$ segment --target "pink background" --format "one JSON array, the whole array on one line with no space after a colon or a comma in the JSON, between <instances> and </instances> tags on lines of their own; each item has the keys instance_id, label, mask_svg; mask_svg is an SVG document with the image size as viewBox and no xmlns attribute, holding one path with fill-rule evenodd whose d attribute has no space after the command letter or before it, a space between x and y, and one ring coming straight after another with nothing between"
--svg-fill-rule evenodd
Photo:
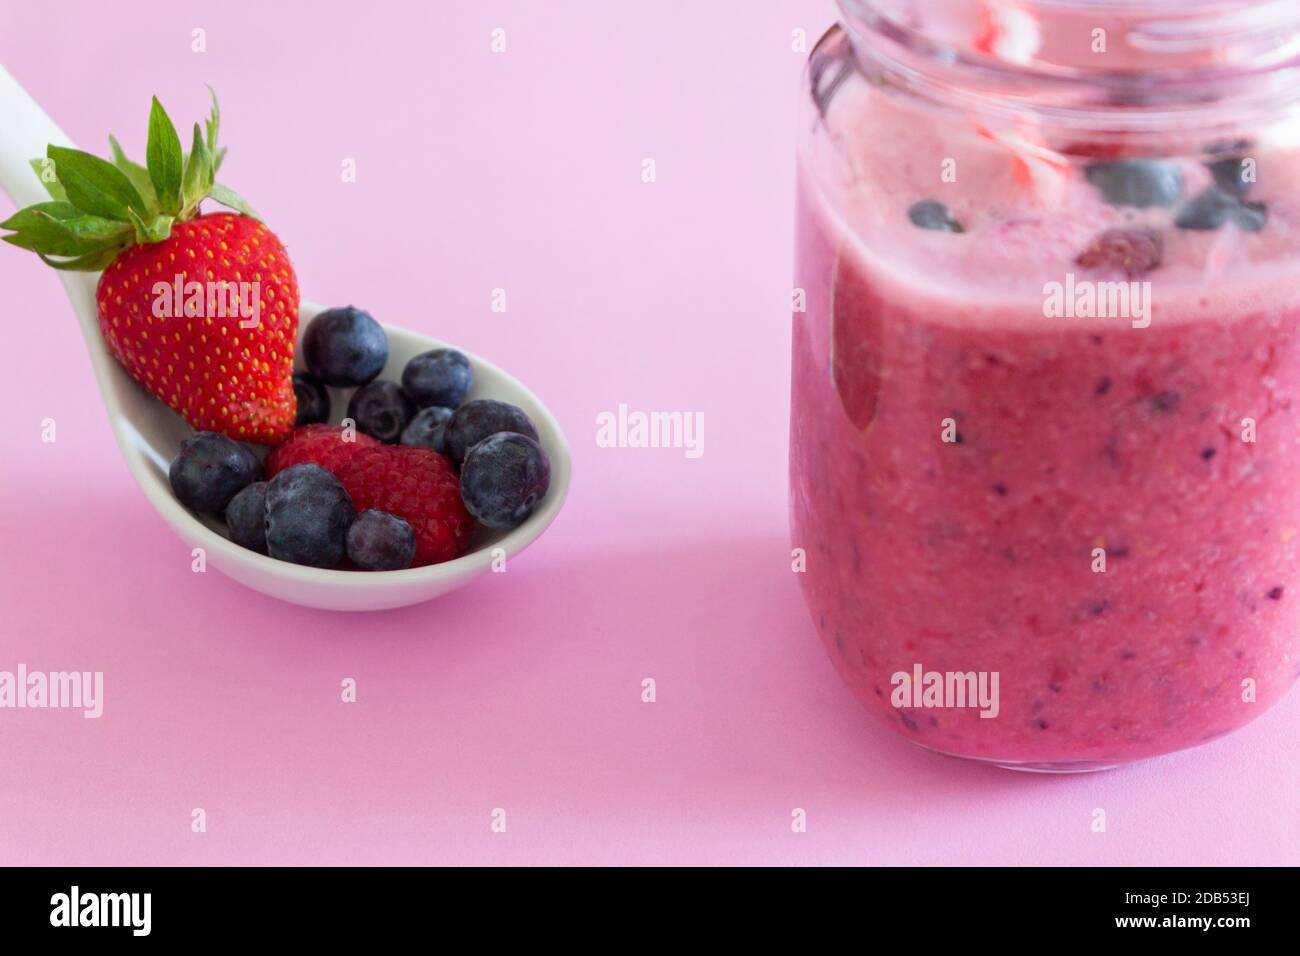
<instances>
[{"instance_id":1,"label":"pink background","mask_svg":"<svg viewBox=\"0 0 1300 956\"><path fill-rule=\"evenodd\" d=\"M363 616L314 612L263 598L214 573L193 575L188 552L138 494L116 452L78 333L55 277L19 251L0 247L5 339L0 352L0 392L7 435L0 484L0 666L105 671L105 716L90 721L71 711L0 711L0 864L541 863L1295 864L1300 857L1300 694L1233 736L1193 751L1107 774L1066 779L1017 775L928 755L873 724L840 685L813 634L790 565L785 505L794 115L802 57L790 49L796 27L815 38L834 16L829 0L447 2L385 5L225 2L217 4L134 3L128 20L107 3L64 3L57 25L38 3L0 8L0 59L81 145L102 150L110 130L140 156L150 93L187 125L206 108L206 81L221 93L230 155L222 177L250 199L290 248L306 296L327 304L358 303L384 320L458 342L520 375L560 417L573 447L576 480L558 523L509 570L426 606ZM638 409L703 411L705 454L595 447L595 416L624 402ZM489 311L492 288L507 288L508 314ZM506 28L508 53L489 53L489 32ZM342 678L358 680L358 703L339 702ZM208 53L190 52L191 28L206 28ZM1092 808L1107 810L1108 833L1090 833ZM208 832L190 832L191 808L207 810ZM343 158L356 158L358 183L339 181ZM658 183L640 182L642 158L656 159ZM807 809L808 832L791 833L792 808ZM40 442L41 419L57 420L57 443ZM640 702L642 678L657 680L658 702ZM495 807L507 810L506 834L488 828Z\"/></svg>"}]
</instances>

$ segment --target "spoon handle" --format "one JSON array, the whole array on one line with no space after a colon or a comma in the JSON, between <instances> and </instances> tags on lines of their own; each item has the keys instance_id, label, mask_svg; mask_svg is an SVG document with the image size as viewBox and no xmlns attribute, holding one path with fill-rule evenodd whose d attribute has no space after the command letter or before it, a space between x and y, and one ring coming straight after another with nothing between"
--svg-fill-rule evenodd
<instances>
[{"instance_id":1,"label":"spoon handle","mask_svg":"<svg viewBox=\"0 0 1300 956\"><path fill-rule=\"evenodd\" d=\"M0 64L0 129L4 129L0 141L0 187L18 208L49 199L36 173L29 164L32 159L45 156L47 144L72 145L69 139L37 103Z\"/></svg>"},{"instance_id":2,"label":"spoon handle","mask_svg":"<svg viewBox=\"0 0 1300 956\"><path fill-rule=\"evenodd\" d=\"M0 189L20 208L50 199L30 161L45 155L47 144L73 145L67 136L4 67L0 64ZM94 297L96 276L86 273L60 271L59 276L76 313L103 391L109 363L97 325L97 312ZM18 252L7 247L0 247L0 254ZM0 219L8 217L9 212L0 212Z\"/></svg>"}]
</instances>

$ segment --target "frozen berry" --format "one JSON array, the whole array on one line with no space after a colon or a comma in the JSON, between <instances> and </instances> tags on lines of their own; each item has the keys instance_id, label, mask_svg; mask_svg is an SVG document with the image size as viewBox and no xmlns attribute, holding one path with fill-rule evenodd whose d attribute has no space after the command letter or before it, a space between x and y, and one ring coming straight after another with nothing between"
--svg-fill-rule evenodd
<instances>
[{"instance_id":1,"label":"frozen berry","mask_svg":"<svg viewBox=\"0 0 1300 956\"><path fill-rule=\"evenodd\" d=\"M415 406L399 385L386 381L374 381L360 388L353 394L348 406L347 415L355 421L358 431L390 444L396 443L415 413Z\"/></svg>"},{"instance_id":2,"label":"frozen berry","mask_svg":"<svg viewBox=\"0 0 1300 956\"><path fill-rule=\"evenodd\" d=\"M243 547L267 555L267 547L265 527L265 504L268 481L257 481L247 486L232 498L225 511L225 517L230 533L231 540Z\"/></svg>"},{"instance_id":3,"label":"frozen berry","mask_svg":"<svg viewBox=\"0 0 1300 956\"><path fill-rule=\"evenodd\" d=\"M1164 246L1161 234L1152 229L1135 228L1108 230L1099 235L1076 259L1076 263L1084 268L1118 272L1134 279L1157 268L1162 263Z\"/></svg>"},{"instance_id":4,"label":"frozen berry","mask_svg":"<svg viewBox=\"0 0 1300 956\"><path fill-rule=\"evenodd\" d=\"M1237 156L1232 156L1206 164L1218 187L1226 192L1240 197L1245 195L1250 189L1253 184L1253 180L1247 177L1248 167L1244 158Z\"/></svg>"},{"instance_id":5,"label":"frozen berry","mask_svg":"<svg viewBox=\"0 0 1300 956\"><path fill-rule=\"evenodd\" d=\"M372 571L388 571L409 568L416 552L416 535L410 524L402 518L376 509L368 509L359 513L349 528L346 537L346 550L348 558L361 570Z\"/></svg>"},{"instance_id":6,"label":"frozen berry","mask_svg":"<svg viewBox=\"0 0 1300 956\"><path fill-rule=\"evenodd\" d=\"M297 404L297 413L295 426L327 422L330 416L331 404L327 389L321 381L308 372L294 372L292 379L293 389Z\"/></svg>"},{"instance_id":7,"label":"frozen berry","mask_svg":"<svg viewBox=\"0 0 1300 956\"><path fill-rule=\"evenodd\" d=\"M1211 187L1198 195L1183 206L1175 219L1175 224L1179 229L1201 231L1210 231L1220 229L1233 214L1240 201L1237 197L1217 187Z\"/></svg>"},{"instance_id":8,"label":"frozen berry","mask_svg":"<svg viewBox=\"0 0 1300 956\"><path fill-rule=\"evenodd\" d=\"M1184 190L1184 176L1181 168L1172 163L1146 159L1121 159L1093 164L1086 167L1085 173L1089 182L1100 190L1106 201L1113 205L1143 208L1173 206L1181 197Z\"/></svg>"},{"instance_id":9,"label":"frozen berry","mask_svg":"<svg viewBox=\"0 0 1300 956\"><path fill-rule=\"evenodd\" d=\"M346 533L356 514L349 495L337 478L318 465L302 464L289 467L275 476L267 486L265 508L265 526L268 555L277 559L314 567L327 568L336 566L344 557Z\"/></svg>"},{"instance_id":10,"label":"frozen berry","mask_svg":"<svg viewBox=\"0 0 1300 956\"><path fill-rule=\"evenodd\" d=\"M550 464L547 454L534 439L521 434L501 432L491 435L473 446L466 455L461 473L461 494L467 509L479 522L490 528L505 529L516 527L526 519L545 496L550 480Z\"/></svg>"},{"instance_id":11,"label":"frozen berry","mask_svg":"<svg viewBox=\"0 0 1300 956\"><path fill-rule=\"evenodd\" d=\"M1218 140L1210 143L1202 148L1202 152L1211 157L1218 157L1230 154L1239 154L1253 148L1254 144L1250 139L1238 139L1229 140Z\"/></svg>"},{"instance_id":12,"label":"frozen berry","mask_svg":"<svg viewBox=\"0 0 1300 956\"><path fill-rule=\"evenodd\" d=\"M201 432L183 441L169 468L169 481L178 500L191 510L220 516L234 495L262 475L261 463L249 448L224 435L212 432Z\"/></svg>"},{"instance_id":13,"label":"frozen berry","mask_svg":"<svg viewBox=\"0 0 1300 956\"><path fill-rule=\"evenodd\" d=\"M445 434L446 454L458 465L463 461L470 448L485 438L498 432L511 432L525 435L535 440L539 437L536 428L524 412L517 407L497 400L481 399L467 402L458 408L447 425Z\"/></svg>"},{"instance_id":14,"label":"frozen berry","mask_svg":"<svg viewBox=\"0 0 1300 956\"><path fill-rule=\"evenodd\" d=\"M417 355L408 362L402 374L401 385L418 407L440 406L453 409L464 401L473 384L473 372L468 359L460 352L453 349L438 349Z\"/></svg>"},{"instance_id":15,"label":"frozen berry","mask_svg":"<svg viewBox=\"0 0 1300 956\"><path fill-rule=\"evenodd\" d=\"M1207 189L1184 205L1174 221L1180 229L1198 231L1211 231L1220 229L1230 221L1246 232L1259 232L1267 224L1268 216L1267 208L1263 203L1243 202L1239 196L1216 186Z\"/></svg>"},{"instance_id":16,"label":"frozen berry","mask_svg":"<svg viewBox=\"0 0 1300 956\"><path fill-rule=\"evenodd\" d=\"M1238 227L1247 232L1260 232L1268 223L1268 210L1266 204L1259 202L1242 202L1234 214L1234 221Z\"/></svg>"},{"instance_id":17,"label":"frozen berry","mask_svg":"<svg viewBox=\"0 0 1300 956\"><path fill-rule=\"evenodd\" d=\"M325 310L311 320L303 337L303 355L309 371L327 385L338 387L360 386L375 379L385 366L388 356L388 342L383 328L365 311L350 306Z\"/></svg>"},{"instance_id":18,"label":"frozen berry","mask_svg":"<svg viewBox=\"0 0 1300 956\"><path fill-rule=\"evenodd\" d=\"M913 204L908 211L909 218L913 224L923 229L956 233L961 233L965 231L960 223L953 215L946 205L933 200L924 200Z\"/></svg>"},{"instance_id":19,"label":"frozen berry","mask_svg":"<svg viewBox=\"0 0 1300 956\"><path fill-rule=\"evenodd\" d=\"M441 453L445 453L446 447L445 438L446 426L454 414L454 410L446 407L432 406L419 411L402 432L400 441L402 445L431 448Z\"/></svg>"}]
</instances>

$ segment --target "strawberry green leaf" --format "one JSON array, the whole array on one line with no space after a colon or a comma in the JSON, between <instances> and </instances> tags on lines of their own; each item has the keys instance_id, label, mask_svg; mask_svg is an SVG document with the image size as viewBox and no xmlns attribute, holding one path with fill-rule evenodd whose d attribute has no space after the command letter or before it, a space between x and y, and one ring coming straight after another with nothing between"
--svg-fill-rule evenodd
<instances>
[{"instance_id":1,"label":"strawberry green leaf","mask_svg":"<svg viewBox=\"0 0 1300 956\"><path fill-rule=\"evenodd\" d=\"M251 218L262 221L260 215L241 197L233 191L219 183L214 183L209 194L213 200Z\"/></svg>"},{"instance_id":2,"label":"strawberry green leaf","mask_svg":"<svg viewBox=\"0 0 1300 956\"><path fill-rule=\"evenodd\" d=\"M104 247L102 243L88 243L58 233L52 230L48 232L38 228L1 237L5 242L20 248L35 252L39 255L79 256Z\"/></svg>"},{"instance_id":3,"label":"strawberry green leaf","mask_svg":"<svg viewBox=\"0 0 1300 956\"><path fill-rule=\"evenodd\" d=\"M205 144L199 124L194 124L192 146L184 173L183 188L183 204L182 215L187 215L197 208L199 202L209 194L213 184L214 171L212 165L212 157Z\"/></svg>"},{"instance_id":4,"label":"strawberry green leaf","mask_svg":"<svg viewBox=\"0 0 1300 956\"><path fill-rule=\"evenodd\" d=\"M110 135L111 162L75 149L50 145L45 158L31 160L31 167L52 199L14 213L0 225L11 234L0 236L6 243L32 251L56 269L92 271L103 269L131 244L161 243L170 237L175 224L199 215L201 201L209 196L239 213L254 218L261 218L243 198L214 179L226 149L218 144L220 108L214 91L210 114L203 122L194 124L192 149L185 154L175 127L156 96L151 103L146 165L130 161L115 138Z\"/></svg>"},{"instance_id":5,"label":"strawberry green leaf","mask_svg":"<svg viewBox=\"0 0 1300 956\"><path fill-rule=\"evenodd\" d=\"M176 215L180 210L183 167L182 149L175 127L158 99L154 97L152 101L146 152L148 172L161 210L164 214Z\"/></svg>"},{"instance_id":6,"label":"strawberry green leaf","mask_svg":"<svg viewBox=\"0 0 1300 956\"><path fill-rule=\"evenodd\" d=\"M48 194L55 200L66 201L67 197L64 189L57 179L55 164L48 156L30 160L30 164Z\"/></svg>"},{"instance_id":7,"label":"strawberry green leaf","mask_svg":"<svg viewBox=\"0 0 1300 956\"><path fill-rule=\"evenodd\" d=\"M78 215L78 216L60 221L57 225L67 233L91 242L124 241L131 235L132 228L127 224L90 215Z\"/></svg>"},{"instance_id":8,"label":"strawberry green leaf","mask_svg":"<svg viewBox=\"0 0 1300 956\"><path fill-rule=\"evenodd\" d=\"M51 267L63 271L76 271L99 272L104 270L120 253L120 247L114 246L91 252L71 259L59 260L51 259L47 254L37 253L44 262Z\"/></svg>"},{"instance_id":9,"label":"strawberry green leaf","mask_svg":"<svg viewBox=\"0 0 1300 956\"><path fill-rule=\"evenodd\" d=\"M112 245L120 246L129 235L129 227L100 219L95 223L78 224L78 217L64 220L33 207L23 211L8 222L19 220L18 226L5 226L19 230L4 239L14 245L45 255L78 256ZM117 229L106 228L102 225L121 227Z\"/></svg>"},{"instance_id":10,"label":"strawberry green leaf","mask_svg":"<svg viewBox=\"0 0 1300 956\"><path fill-rule=\"evenodd\" d=\"M6 220L0 227L16 231L18 240L13 244L49 254L78 255L106 244L123 244L129 237L132 229L129 225L94 216L84 215L71 204L56 201L28 207Z\"/></svg>"},{"instance_id":11,"label":"strawberry green leaf","mask_svg":"<svg viewBox=\"0 0 1300 956\"><path fill-rule=\"evenodd\" d=\"M154 210L158 203L153 184L148 171L142 166L127 157L115 137L110 134L109 139L112 160L113 164L126 175L138 191L150 210Z\"/></svg>"},{"instance_id":12,"label":"strawberry green leaf","mask_svg":"<svg viewBox=\"0 0 1300 956\"><path fill-rule=\"evenodd\" d=\"M143 214L148 211L139 193L124 174L109 162L79 150L51 145L47 149L47 156L55 162L56 173L70 201L84 212L126 222L130 209Z\"/></svg>"},{"instance_id":13,"label":"strawberry green leaf","mask_svg":"<svg viewBox=\"0 0 1300 956\"><path fill-rule=\"evenodd\" d=\"M33 205L18 211L0 224L0 229L5 229L13 231L21 231L39 221L40 214L61 220L73 219L81 214L79 210L69 202L56 200Z\"/></svg>"},{"instance_id":14,"label":"strawberry green leaf","mask_svg":"<svg viewBox=\"0 0 1300 956\"><path fill-rule=\"evenodd\" d=\"M225 153L225 149L219 149L217 144L220 124L220 112L218 100L214 90L209 86L212 103L210 115L206 123L207 140L206 144L208 151L213 158L213 165L214 173L219 169Z\"/></svg>"},{"instance_id":15,"label":"strawberry green leaf","mask_svg":"<svg viewBox=\"0 0 1300 956\"><path fill-rule=\"evenodd\" d=\"M135 237L138 243L145 244L160 242L169 237L174 219L171 215L158 215L147 220L140 217L132 210L130 214L135 233Z\"/></svg>"}]
</instances>

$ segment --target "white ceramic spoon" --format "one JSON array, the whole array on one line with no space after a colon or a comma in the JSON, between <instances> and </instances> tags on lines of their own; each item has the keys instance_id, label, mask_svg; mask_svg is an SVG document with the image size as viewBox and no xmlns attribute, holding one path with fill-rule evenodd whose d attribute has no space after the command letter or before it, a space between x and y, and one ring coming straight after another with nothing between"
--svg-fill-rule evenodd
<instances>
[{"instance_id":1,"label":"white ceramic spoon","mask_svg":"<svg viewBox=\"0 0 1300 956\"><path fill-rule=\"evenodd\" d=\"M450 562L402 571L377 573L323 570L277 561L231 543L219 522L198 518L175 500L168 482L167 471L181 441L194 431L178 414L142 390L110 355L99 331L94 293L98 276L86 273L58 272L78 319L110 423L127 466L152 506L191 549L203 548L207 564L254 590L294 603L323 609L370 610L410 605L447 593L504 561L508 572L510 559L537 538L558 514L569 487L571 464L566 440L555 418L527 387L496 366L466 351L476 374L471 398L493 398L520 406L535 423L552 467L550 490L540 506L521 526L508 532L479 531L468 554ZM0 187L18 208L49 199L29 162L44 155L48 143L71 146L71 142L11 75L0 65ZM406 362L416 354L448 344L391 326L385 326L391 354L381 377L397 381ZM331 390L334 423L342 419L350 391ZM321 307L302 302L299 334ZM28 255L25 267L46 269L35 258L5 244L0 255ZM191 563L190 552L178 548L173 560ZM364 301L364 290L358 290L356 300Z\"/></svg>"}]
</instances>

